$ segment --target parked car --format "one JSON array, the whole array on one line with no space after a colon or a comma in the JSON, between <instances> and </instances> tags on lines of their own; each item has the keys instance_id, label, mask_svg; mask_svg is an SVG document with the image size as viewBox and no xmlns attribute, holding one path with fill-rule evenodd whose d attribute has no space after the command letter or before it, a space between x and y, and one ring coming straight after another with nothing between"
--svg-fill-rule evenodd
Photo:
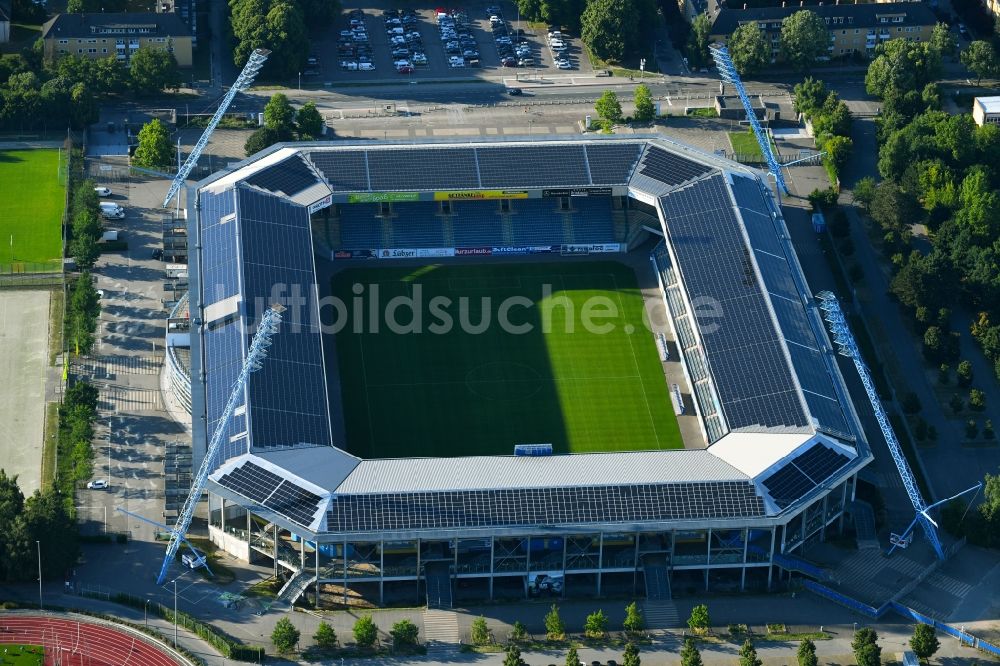
<instances>
[{"instance_id":1,"label":"parked car","mask_svg":"<svg viewBox=\"0 0 1000 666\"><path fill-rule=\"evenodd\" d=\"M507 87L505 92L509 95L514 96L520 96L523 92L521 88L517 87Z\"/></svg>"},{"instance_id":2,"label":"parked car","mask_svg":"<svg viewBox=\"0 0 1000 666\"><path fill-rule=\"evenodd\" d=\"M112 196L112 192L111 192L110 188L102 186L94 187L95 193L100 197L107 197Z\"/></svg>"},{"instance_id":3,"label":"parked car","mask_svg":"<svg viewBox=\"0 0 1000 666\"><path fill-rule=\"evenodd\" d=\"M373 63L367 62L362 62L358 64L358 69L362 71L374 71L375 67Z\"/></svg>"},{"instance_id":4,"label":"parked car","mask_svg":"<svg viewBox=\"0 0 1000 666\"><path fill-rule=\"evenodd\" d=\"M87 487L89 489L107 489L109 486L108 481L103 479L99 479L88 482Z\"/></svg>"},{"instance_id":5,"label":"parked car","mask_svg":"<svg viewBox=\"0 0 1000 666\"><path fill-rule=\"evenodd\" d=\"M398 73L403 74L411 74L415 71L413 66L409 65L404 65L406 66L401 66L397 67Z\"/></svg>"},{"instance_id":6,"label":"parked car","mask_svg":"<svg viewBox=\"0 0 1000 666\"><path fill-rule=\"evenodd\" d=\"M412 60L415 65L426 65L428 62L427 56L421 52L414 52L412 55Z\"/></svg>"}]
</instances>

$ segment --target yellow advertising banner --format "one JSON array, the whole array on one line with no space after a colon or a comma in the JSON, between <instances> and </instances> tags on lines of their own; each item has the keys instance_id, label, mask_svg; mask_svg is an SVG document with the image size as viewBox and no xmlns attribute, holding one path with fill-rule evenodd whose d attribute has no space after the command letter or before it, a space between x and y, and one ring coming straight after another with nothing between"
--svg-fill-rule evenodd
<instances>
[{"instance_id":1,"label":"yellow advertising banner","mask_svg":"<svg viewBox=\"0 0 1000 666\"><path fill-rule=\"evenodd\" d=\"M506 199L527 199L529 194L525 191L499 190L464 190L462 191L440 191L434 193L434 201L457 200L483 200Z\"/></svg>"}]
</instances>

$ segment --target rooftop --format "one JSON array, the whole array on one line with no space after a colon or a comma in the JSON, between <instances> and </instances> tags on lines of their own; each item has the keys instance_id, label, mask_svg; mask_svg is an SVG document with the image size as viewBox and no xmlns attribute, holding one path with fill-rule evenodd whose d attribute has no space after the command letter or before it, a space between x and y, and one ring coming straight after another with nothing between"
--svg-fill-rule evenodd
<instances>
[{"instance_id":1,"label":"rooftop","mask_svg":"<svg viewBox=\"0 0 1000 666\"><path fill-rule=\"evenodd\" d=\"M984 110L984 112L990 114L1000 113L1000 96L990 96L986 97L976 97L974 103Z\"/></svg>"},{"instance_id":2,"label":"rooftop","mask_svg":"<svg viewBox=\"0 0 1000 666\"><path fill-rule=\"evenodd\" d=\"M907 26L932 26L936 24L937 18L931 9L923 2L895 2L891 3L839 4L830 3L812 6L801 6L791 2L786 6L764 7L743 9L726 7L719 11L713 23L712 34L731 34L740 24L750 22L770 22L779 21L801 10L809 10L828 21L839 16L850 20L850 25L857 28L881 25L879 18L883 16L902 16L902 21L886 25Z\"/></svg>"},{"instance_id":3,"label":"rooftop","mask_svg":"<svg viewBox=\"0 0 1000 666\"><path fill-rule=\"evenodd\" d=\"M159 13L143 12L141 13L86 13L58 14L43 25L42 38L73 38L92 37L102 35L128 35L136 37L145 37L154 36L158 37L191 36L190 29L176 13Z\"/></svg>"}]
</instances>

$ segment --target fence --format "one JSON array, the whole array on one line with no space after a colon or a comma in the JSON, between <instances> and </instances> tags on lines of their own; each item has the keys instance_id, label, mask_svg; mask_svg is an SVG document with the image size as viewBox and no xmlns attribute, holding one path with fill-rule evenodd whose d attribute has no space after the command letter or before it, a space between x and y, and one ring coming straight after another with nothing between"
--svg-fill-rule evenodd
<instances>
[{"instance_id":1,"label":"fence","mask_svg":"<svg viewBox=\"0 0 1000 666\"><path fill-rule=\"evenodd\" d=\"M95 588L83 585L78 589L81 596L100 599L139 609L146 609L165 620L176 623L210 644L224 656L235 660L260 663L264 661L265 651L263 647L245 645L211 626L199 621L189 614L178 611L175 619L173 610L157 602L150 602L145 598L101 587Z\"/></svg>"},{"instance_id":2,"label":"fence","mask_svg":"<svg viewBox=\"0 0 1000 666\"><path fill-rule=\"evenodd\" d=\"M842 594L826 586L811 580L804 580L803 583L806 588L818 595L874 619L878 619L891 610L906 618L929 625L951 636L958 638L962 643L996 656L1000 656L1000 647L963 630L958 629L916 611L896 601L890 601L877 608Z\"/></svg>"},{"instance_id":3,"label":"fence","mask_svg":"<svg viewBox=\"0 0 1000 666\"><path fill-rule=\"evenodd\" d=\"M26 270L22 271L15 271L5 270L11 265L7 264L0 264L0 289L20 289L61 287L63 278L58 268L43 264L33 264L26 268L37 268L37 271Z\"/></svg>"}]
</instances>

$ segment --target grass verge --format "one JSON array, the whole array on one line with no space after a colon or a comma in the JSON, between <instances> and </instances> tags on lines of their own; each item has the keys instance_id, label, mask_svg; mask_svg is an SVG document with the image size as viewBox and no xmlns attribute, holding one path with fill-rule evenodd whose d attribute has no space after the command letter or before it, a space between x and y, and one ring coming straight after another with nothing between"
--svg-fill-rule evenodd
<instances>
[{"instance_id":1,"label":"grass verge","mask_svg":"<svg viewBox=\"0 0 1000 666\"><path fill-rule=\"evenodd\" d=\"M57 356L63 351L64 337L64 325L63 320L65 295L62 289L54 289L50 292L49 309L49 366L55 365Z\"/></svg>"},{"instance_id":2,"label":"grass verge","mask_svg":"<svg viewBox=\"0 0 1000 666\"><path fill-rule=\"evenodd\" d=\"M59 421L58 408L58 402L48 402L45 407L45 417L43 433L43 446L41 466L41 485L43 489L51 488L55 479Z\"/></svg>"}]
</instances>

